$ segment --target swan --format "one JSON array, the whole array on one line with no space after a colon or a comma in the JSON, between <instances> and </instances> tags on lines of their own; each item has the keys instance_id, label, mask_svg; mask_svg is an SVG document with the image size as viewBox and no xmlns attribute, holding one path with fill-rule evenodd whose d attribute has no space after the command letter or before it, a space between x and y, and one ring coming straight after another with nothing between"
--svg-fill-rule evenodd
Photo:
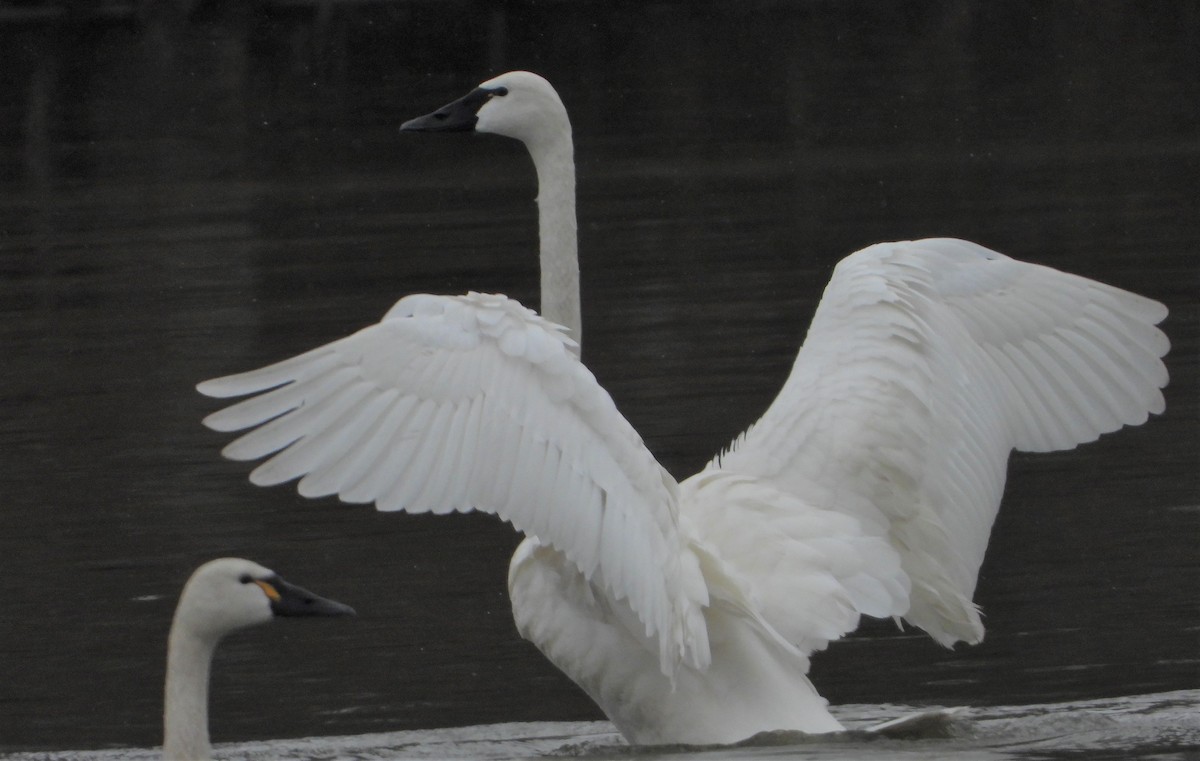
<instances>
[{"instance_id":1,"label":"swan","mask_svg":"<svg viewBox=\"0 0 1200 761\"><path fill-rule=\"evenodd\" d=\"M216 398L249 397L208 415L203 424L219 432L245 431L222 450L233 460L260 460L249 479L262 487L298 479L298 493L412 513L482 510L497 514L526 535L509 564L508 586L517 630L591 697L631 744L731 743L771 729L819 733L842 729L807 676L810 655L857 627L861 616L903 618L945 645L980 642L985 631L972 595L1003 490L1009 452L1064 450L1164 411L1166 335L1155 326L1167 316L1161 303L1079 276L1016 260L965 240L933 239L873 244L844 258L834 270L788 378L767 412L695 475L679 482L662 467L577 355L578 313L552 289L578 294L575 255L569 121L555 90L537 74L510 71L404 129L489 131L524 141L539 171L543 316L499 294L406 295L376 325L279 363L198 384L199 392Z\"/></svg>"},{"instance_id":2,"label":"swan","mask_svg":"<svg viewBox=\"0 0 1200 761\"><path fill-rule=\"evenodd\" d=\"M164 734L163 757L166 761L187 761L211 758L207 716L210 665L216 646L225 635L242 628L266 622L277 616L347 616L355 613L351 607L319 596L286 582L270 570L248 560L237 558L221 558L205 563L196 569L184 586L170 627L164 699Z\"/></svg>"}]
</instances>

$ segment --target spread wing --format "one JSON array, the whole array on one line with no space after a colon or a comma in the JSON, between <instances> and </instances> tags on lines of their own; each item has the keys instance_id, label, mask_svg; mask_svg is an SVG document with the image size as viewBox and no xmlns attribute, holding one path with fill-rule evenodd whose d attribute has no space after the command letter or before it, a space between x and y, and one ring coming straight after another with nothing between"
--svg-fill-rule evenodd
<instances>
[{"instance_id":1,"label":"spread wing","mask_svg":"<svg viewBox=\"0 0 1200 761\"><path fill-rule=\"evenodd\" d=\"M598 579L615 598L627 600L650 636L657 638L664 671L682 660L703 667L709 658L701 610L705 589L678 531L678 489L587 368L578 361L561 329L506 297L473 293L457 297L414 295L400 300L377 325L273 366L200 383L198 390L212 397L255 395L209 416L204 424L217 431L251 430L229 444L222 453L234 460L268 459L251 472L252 483L268 486L299 478L298 491L307 498L335 494L347 502L373 502L379 510L440 513L478 509L493 513L563 553L588 579Z\"/></svg>"},{"instance_id":2,"label":"spread wing","mask_svg":"<svg viewBox=\"0 0 1200 761\"><path fill-rule=\"evenodd\" d=\"M764 416L711 466L758 478L818 506L851 514L891 540L912 583L911 606L905 616L944 644L980 641L984 629L971 598L1002 493L1009 451L1065 450L1126 425L1137 425L1164 409L1166 336L1155 325L1167 316L1164 305L1119 289L1039 265L1020 262L963 240L936 239L874 245L844 259L834 271L788 381Z\"/></svg>"}]
</instances>

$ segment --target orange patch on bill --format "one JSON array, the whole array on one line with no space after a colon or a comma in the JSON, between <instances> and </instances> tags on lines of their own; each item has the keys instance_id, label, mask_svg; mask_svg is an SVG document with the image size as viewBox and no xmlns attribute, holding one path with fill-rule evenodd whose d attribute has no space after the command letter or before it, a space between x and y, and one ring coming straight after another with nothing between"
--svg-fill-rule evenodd
<instances>
[{"instance_id":1,"label":"orange patch on bill","mask_svg":"<svg viewBox=\"0 0 1200 761\"><path fill-rule=\"evenodd\" d=\"M273 601L280 601L281 596L277 589L268 582L260 580L255 580L255 583L262 588L265 594Z\"/></svg>"}]
</instances>

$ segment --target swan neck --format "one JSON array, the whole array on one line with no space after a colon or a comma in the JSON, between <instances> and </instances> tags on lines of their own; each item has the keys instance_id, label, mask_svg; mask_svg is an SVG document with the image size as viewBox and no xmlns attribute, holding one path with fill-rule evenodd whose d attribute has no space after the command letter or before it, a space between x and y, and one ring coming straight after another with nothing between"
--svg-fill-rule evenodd
<instances>
[{"instance_id":1,"label":"swan neck","mask_svg":"<svg viewBox=\"0 0 1200 761\"><path fill-rule=\"evenodd\" d=\"M577 240L575 170L571 133L569 123L552 139L529 147L537 171L539 191L538 195L541 289L540 311L543 317L567 328L571 337L578 343L582 343Z\"/></svg>"},{"instance_id":2,"label":"swan neck","mask_svg":"<svg viewBox=\"0 0 1200 761\"><path fill-rule=\"evenodd\" d=\"M202 636L188 630L176 619L169 636L167 667L164 701L164 758L168 761L207 761L212 758L208 729L208 692L210 667L217 642L216 638Z\"/></svg>"}]
</instances>

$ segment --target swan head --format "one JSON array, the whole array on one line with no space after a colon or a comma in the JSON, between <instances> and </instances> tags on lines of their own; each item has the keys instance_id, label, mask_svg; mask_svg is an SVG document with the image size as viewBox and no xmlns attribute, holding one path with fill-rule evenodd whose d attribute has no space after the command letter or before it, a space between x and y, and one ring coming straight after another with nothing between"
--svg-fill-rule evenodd
<instances>
[{"instance_id":1,"label":"swan head","mask_svg":"<svg viewBox=\"0 0 1200 761\"><path fill-rule=\"evenodd\" d=\"M295 616L347 616L356 614L352 607L322 597L285 581L272 571L256 563L238 558L221 558L204 564L195 571L185 585L175 615L176 623L184 625L187 630L208 639L215 640L234 630L267 622L276 617Z\"/></svg>"},{"instance_id":2,"label":"swan head","mask_svg":"<svg viewBox=\"0 0 1200 761\"><path fill-rule=\"evenodd\" d=\"M556 91L546 79L528 71L513 71L498 76L482 83L466 95L429 114L404 122L401 131L443 132L448 131L470 131L498 134L519 140L530 146L571 135L566 110Z\"/></svg>"}]
</instances>

